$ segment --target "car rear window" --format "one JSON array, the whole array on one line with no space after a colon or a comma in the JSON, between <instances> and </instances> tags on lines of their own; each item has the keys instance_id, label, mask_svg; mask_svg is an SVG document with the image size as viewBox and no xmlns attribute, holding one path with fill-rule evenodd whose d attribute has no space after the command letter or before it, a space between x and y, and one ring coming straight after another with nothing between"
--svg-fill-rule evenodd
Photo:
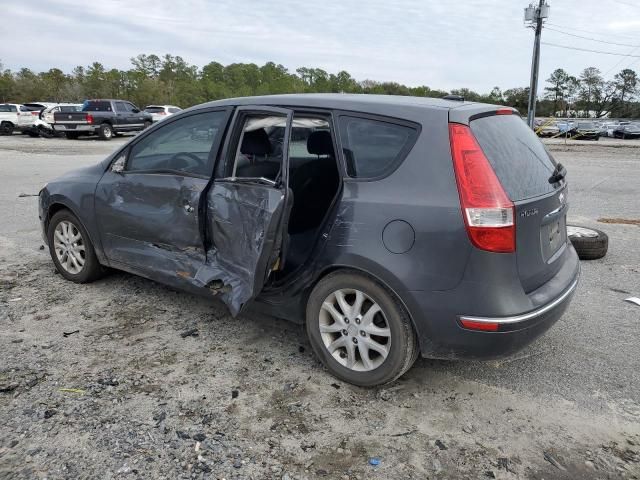
<instances>
[{"instance_id":1,"label":"car rear window","mask_svg":"<svg viewBox=\"0 0 640 480\"><path fill-rule=\"evenodd\" d=\"M397 167L413 146L417 137L418 129L408 126L374 119L349 116L341 116L339 121L340 137L347 168L347 172L350 177L370 179L387 175Z\"/></svg>"},{"instance_id":2,"label":"car rear window","mask_svg":"<svg viewBox=\"0 0 640 480\"><path fill-rule=\"evenodd\" d=\"M146 110L145 111L149 113L157 113L164 112L164 107L148 107L144 109Z\"/></svg>"},{"instance_id":3,"label":"car rear window","mask_svg":"<svg viewBox=\"0 0 640 480\"><path fill-rule=\"evenodd\" d=\"M86 101L83 106L82 111L112 111L111 102L105 101Z\"/></svg>"},{"instance_id":4,"label":"car rear window","mask_svg":"<svg viewBox=\"0 0 640 480\"><path fill-rule=\"evenodd\" d=\"M16 112L17 110L16 106L15 105L3 104L1 105L0 106L0 112Z\"/></svg>"},{"instance_id":5,"label":"car rear window","mask_svg":"<svg viewBox=\"0 0 640 480\"><path fill-rule=\"evenodd\" d=\"M77 112L81 110L81 107L79 106L59 106L59 111L62 112L66 113L73 112Z\"/></svg>"},{"instance_id":6,"label":"car rear window","mask_svg":"<svg viewBox=\"0 0 640 480\"><path fill-rule=\"evenodd\" d=\"M471 121L470 126L482 149L492 166L503 187L512 201L518 201L546 194L554 191L554 186L547 181L555 169L555 162L534 133L518 115L492 115Z\"/></svg>"}]
</instances>

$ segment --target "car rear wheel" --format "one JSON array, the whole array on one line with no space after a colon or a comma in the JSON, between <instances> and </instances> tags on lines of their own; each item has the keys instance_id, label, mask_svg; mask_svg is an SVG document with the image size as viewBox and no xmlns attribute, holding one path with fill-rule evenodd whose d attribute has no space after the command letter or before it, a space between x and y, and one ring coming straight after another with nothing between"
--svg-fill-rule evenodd
<instances>
[{"instance_id":1,"label":"car rear wheel","mask_svg":"<svg viewBox=\"0 0 640 480\"><path fill-rule=\"evenodd\" d=\"M86 231L78 219L68 210L61 210L52 217L49 223L47 234L50 253L57 270L65 278L77 283L88 283L102 276L103 270L97 259L93 246Z\"/></svg>"},{"instance_id":2,"label":"car rear wheel","mask_svg":"<svg viewBox=\"0 0 640 480\"><path fill-rule=\"evenodd\" d=\"M587 260L599 259L605 256L608 250L608 236L603 232L599 230L572 225L567 225L567 234L580 259Z\"/></svg>"},{"instance_id":3,"label":"car rear wheel","mask_svg":"<svg viewBox=\"0 0 640 480\"><path fill-rule=\"evenodd\" d=\"M347 271L339 271L328 275L319 282L311 293L307 304L306 319L307 332L314 351L328 370L335 376L347 382L360 386L368 387L389 383L401 376L411 367L418 355L417 339L408 314L403 306L388 290L368 276Z\"/></svg>"},{"instance_id":4,"label":"car rear wheel","mask_svg":"<svg viewBox=\"0 0 640 480\"><path fill-rule=\"evenodd\" d=\"M14 130L14 125L10 122L3 122L1 123L0 124L0 134L1 136L5 136L12 135Z\"/></svg>"},{"instance_id":5,"label":"car rear wheel","mask_svg":"<svg viewBox=\"0 0 640 480\"><path fill-rule=\"evenodd\" d=\"M99 138L103 140L109 140L114 136L114 132L113 128L110 124L106 123L102 123L98 131Z\"/></svg>"}]
</instances>

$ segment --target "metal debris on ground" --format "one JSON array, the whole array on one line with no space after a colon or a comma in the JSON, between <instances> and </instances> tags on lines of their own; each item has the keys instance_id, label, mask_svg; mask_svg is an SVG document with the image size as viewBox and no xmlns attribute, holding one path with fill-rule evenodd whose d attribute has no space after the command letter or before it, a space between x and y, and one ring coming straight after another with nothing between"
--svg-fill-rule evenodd
<instances>
[{"instance_id":1,"label":"metal debris on ground","mask_svg":"<svg viewBox=\"0 0 640 480\"><path fill-rule=\"evenodd\" d=\"M640 306L640 298L636 297L630 297L625 299L626 302L633 303L639 306Z\"/></svg>"},{"instance_id":2,"label":"metal debris on ground","mask_svg":"<svg viewBox=\"0 0 640 480\"><path fill-rule=\"evenodd\" d=\"M75 331L67 332L63 332L63 335L65 338L70 336L72 335L80 332L80 330L73 330Z\"/></svg>"},{"instance_id":3,"label":"metal debris on ground","mask_svg":"<svg viewBox=\"0 0 640 480\"><path fill-rule=\"evenodd\" d=\"M196 337L199 336L199 332L197 328L192 328L181 333L180 335L182 338L186 338L192 336L192 337Z\"/></svg>"}]
</instances>

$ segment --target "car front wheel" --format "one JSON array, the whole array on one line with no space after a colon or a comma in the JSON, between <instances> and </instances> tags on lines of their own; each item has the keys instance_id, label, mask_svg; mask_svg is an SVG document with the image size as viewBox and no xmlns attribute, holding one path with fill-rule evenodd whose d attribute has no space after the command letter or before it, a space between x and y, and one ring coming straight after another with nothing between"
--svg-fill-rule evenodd
<instances>
[{"instance_id":1,"label":"car front wheel","mask_svg":"<svg viewBox=\"0 0 640 480\"><path fill-rule=\"evenodd\" d=\"M307 332L314 351L329 371L335 376L347 382L360 386L368 387L389 383L401 376L411 367L418 355L417 339L408 314L400 302L384 287L368 276L347 271L337 271L323 278L312 291L307 304L306 319Z\"/></svg>"},{"instance_id":2,"label":"car front wheel","mask_svg":"<svg viewBox=\"0 0 640 480\"><path fill-rule=\"evenodd\" d=\"M59 273L67 279L77 283L88 283L102 276L103 270L97 259L93 246L86 231L77 218L67 210L61 210L52 217L49 223L47 235L51 257Z\"/></svg>"}]
</instances>

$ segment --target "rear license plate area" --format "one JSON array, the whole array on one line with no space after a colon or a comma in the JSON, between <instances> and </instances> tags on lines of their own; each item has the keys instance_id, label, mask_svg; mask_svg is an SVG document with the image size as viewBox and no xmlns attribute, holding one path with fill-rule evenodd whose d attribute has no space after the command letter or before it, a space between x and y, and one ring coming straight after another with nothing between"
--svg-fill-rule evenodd
<instances>
[{"instance_id":1,"label":"rear license plate area","mask_svg":"<svg viewBox=\"0 0 640 480\"><path fill-rule=\"evenodd\" d=\"M559 218L541 227L541 244L544 261L548 261L566 242L566 216L564 214Z\"/></svg>"}]
</instances>

